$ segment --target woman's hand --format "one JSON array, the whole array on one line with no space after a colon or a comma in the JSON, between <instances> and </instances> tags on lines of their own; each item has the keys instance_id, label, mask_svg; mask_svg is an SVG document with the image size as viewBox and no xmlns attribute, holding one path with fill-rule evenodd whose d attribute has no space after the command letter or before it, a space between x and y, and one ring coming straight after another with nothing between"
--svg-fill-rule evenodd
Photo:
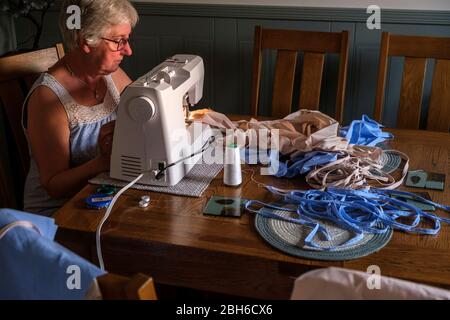
<instances>
[{"instance_id":1,"label":"woman's hand","mask_svg":"<svg viewBox=\"0 0 450 320\"><path fill-rule=\"evenodd\" d=\"M101 155L104 156L108 157L111 155L112 149L113 136L115 124L115 120L108 123L107 123L101 127L98 138L98 142Z\"/></svg>"},{"instance_id":2,"label":"woman's hand","mask_svg":"<svg viewBox=\"0 0 450 320\"><path fill-rule=\"evenodd\" d=\"M100 153L98 157L100 164L100 171L108 171L110 167L110 159L112 151L113 136L115 124L115 120L102 126L100 130L98 138L98 142Z\"/></svg>"}]
</instances>

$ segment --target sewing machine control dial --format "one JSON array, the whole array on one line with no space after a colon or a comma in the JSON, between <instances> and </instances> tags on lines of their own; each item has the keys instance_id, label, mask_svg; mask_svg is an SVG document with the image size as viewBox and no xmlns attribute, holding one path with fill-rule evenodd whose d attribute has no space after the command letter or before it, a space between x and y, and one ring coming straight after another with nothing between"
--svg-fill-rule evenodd
<instances>
[{"instance_id":1,"label":"sewing machine control dial","mask_svg":"<svg viewBox=\"0 0 450 320\"><path fill-rule=\"evenodd\" d=\"M132 99L128 104L128 111L131 118L135 121L139 123L144 123L151 119L155 114L155 106L152 100L145 96L140 96Z\"/></svg>"}]
</instances>

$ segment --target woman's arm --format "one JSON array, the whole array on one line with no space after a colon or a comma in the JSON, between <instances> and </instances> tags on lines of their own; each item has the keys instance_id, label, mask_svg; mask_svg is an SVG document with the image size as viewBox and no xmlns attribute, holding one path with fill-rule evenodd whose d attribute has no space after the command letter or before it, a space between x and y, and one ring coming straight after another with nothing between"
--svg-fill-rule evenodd
<instances>
[{"instance_id":1,"label":"woman's arm","mask_svg":"<svg viewBox=\"0 0 450 320\"><path fill-rule=\"evenodd\" d=\"M91 160L75 168L70 168L70 142L69 144L70 132L67 116L63 106L55 94L48 88L44 86L39 86L33 93L30 98L28 104L28 135L31 147L31 151L36 162L39 171L40 181L51 197L55 198L70 197L82 189L86 184L88 180L101 172L109 170L109 158L108 151L103 147L102 154Z\"/></svg>"},{"instance_id":2,"label":"woman's arm","mask_svg":"<svg viewBox=\"0 0 450 320\"><path fill-rule=\"evenodd\" d=\"M132 81L124 71L119 67L117 71L115 71L112 75L113 80L120 94L121 94L126 87L127 86L132 83Z\"/></svg>"}]
</instances>

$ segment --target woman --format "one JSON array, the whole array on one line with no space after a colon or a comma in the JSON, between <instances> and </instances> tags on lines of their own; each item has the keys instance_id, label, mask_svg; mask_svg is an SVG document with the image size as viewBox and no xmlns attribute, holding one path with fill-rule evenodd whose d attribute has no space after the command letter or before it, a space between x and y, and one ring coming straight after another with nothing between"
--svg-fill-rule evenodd
<instances>
[{"instance_id":1,"label":"woman","mask_svg":"<svg viewBox=\"0 0 450 320\"><path fill-rule=\"evenodd\" d=\"M24 210L49 215L65 203L67 199L82 189L89 179L104 171L108 171L116 109L120 98L120 94L131 81L119 66L123 58L132 54L128 39L138 19L137 12L128 0L65 0L60 13L60 29L69 52L37 80L31 89L28 100L24 103L24 127L28 138L31 151L30 170L26 181L24 199ZM81 13L81 29L68 29L65 23L69 15L66 10L69 5L78 5Z\"/></svg>"}]
</instances>

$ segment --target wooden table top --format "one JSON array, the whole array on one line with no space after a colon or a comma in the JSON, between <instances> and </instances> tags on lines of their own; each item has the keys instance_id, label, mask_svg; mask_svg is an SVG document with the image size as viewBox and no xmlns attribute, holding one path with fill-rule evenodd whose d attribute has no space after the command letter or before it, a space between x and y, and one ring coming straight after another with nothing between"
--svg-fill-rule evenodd
<instances>
[{"instance_id":1,"label":"wooden table top","mask_svg":"<svg viewBox=\"0 0 450 320\"><path fill-rule=\"evenodd\" d=\"M273 200L272 195L249 178L254 170L254 179L283 188L306 188L303 179L279 179L268 176L260 176L258 167L246 167L242 185L237 188L224 186L222 172L217 176L199 199L130 189L120 197L102 231L102 244L106 268L114 272L128 274L147 271L158 282L238 295L262 298L288 298L294 278L309 269L327 266L336 266L366 271L370 265L379 265L381 274L450 288L450 227L444 223L439 234L435 236L416 235L395 231L390 243L378 252L359 259L342 262L332 262L304 259L290 256L273 248L260 237L254 226L254 214L246 212L241 218L203 216L203 210L209 198L213 195L238 197L268 201ZM446 174L445 191L427 190L432 200L450 206L450 134L435 132L391 129L395 137L390 143L392 147L405 153L410 157L410 170L420 169ZM88 185L53 215L61 232L71 232L77 241L78 234L93 235L105 211L87 210L82 199L95 192L96 185ZM146 208L138 208L139 197L149 194L153 202ZM401 187L405 190L420 191L424 190ZM94 243L89 237L92 252ZM438 212L449 217L449 213Z\"/></svg>"}]
</instances>

